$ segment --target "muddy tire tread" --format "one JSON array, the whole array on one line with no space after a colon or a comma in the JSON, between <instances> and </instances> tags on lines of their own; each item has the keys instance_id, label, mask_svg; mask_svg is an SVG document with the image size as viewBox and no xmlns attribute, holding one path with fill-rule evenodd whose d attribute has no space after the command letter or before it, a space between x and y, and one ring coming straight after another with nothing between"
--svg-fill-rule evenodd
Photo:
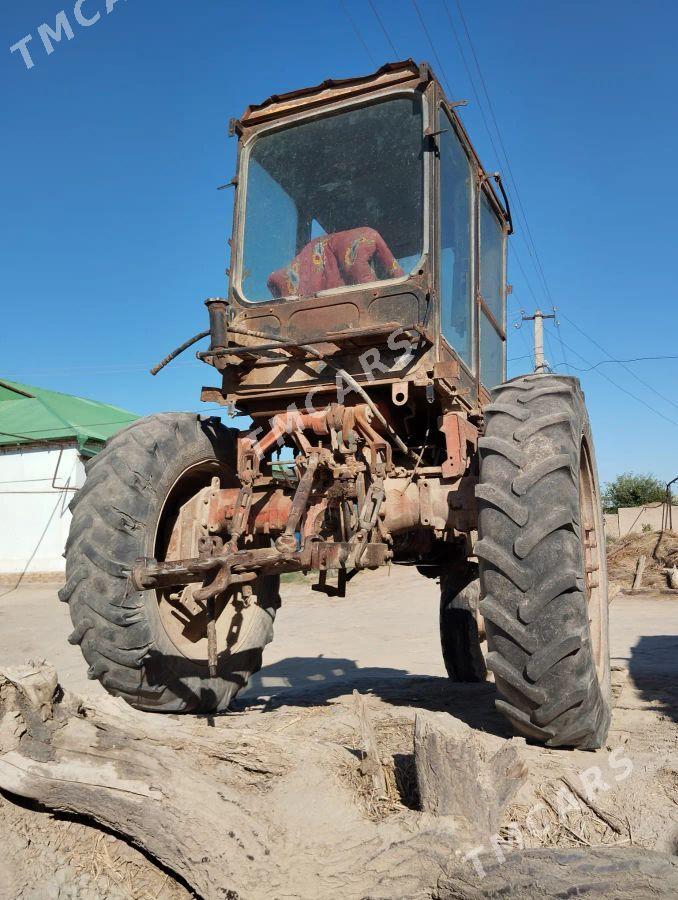
<instances>
[{"instance_id":1,"label":"muddy tire tread","mask_svg":"<svg viewBox=\"0 0 678 900\"><path fill-rule=\"evenodd\" d=\"M485 408L486 429L479 443L481 462L477 495L480 538L476 545L483 598L479 608L485 619L488 642L487 667L494 673L501 698L496 705L520 733L553 746L599 747L606 738L610 719L609 684L597 677L593 658L583 578L578 478L581 437L592 443L583 397L577 379L563 376L540 375L519 377L492 390L492 402Z\"/></svg>"}]
</instances>

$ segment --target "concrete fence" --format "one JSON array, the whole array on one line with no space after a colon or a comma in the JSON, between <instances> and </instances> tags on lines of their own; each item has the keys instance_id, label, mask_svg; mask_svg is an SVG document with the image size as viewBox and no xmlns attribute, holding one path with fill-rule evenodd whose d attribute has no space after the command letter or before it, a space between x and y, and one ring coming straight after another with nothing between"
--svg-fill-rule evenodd
<instances>
[{"instance_id":1,"label":"concrete fence","mask_svg":"<svg viewBox=\"0 0 678 900\"><path fill-rule=\"evenodd\" d=\"M630 533L641 533L644 526L648 526L653 531L660 531L663 523L664 505L660 502L637 507L619 508L616 514L604 513L605 527L605 533L606 537L618 538ZM673 528L678 531L678 506L672 505Z\"/></svg>"}]
</instances>

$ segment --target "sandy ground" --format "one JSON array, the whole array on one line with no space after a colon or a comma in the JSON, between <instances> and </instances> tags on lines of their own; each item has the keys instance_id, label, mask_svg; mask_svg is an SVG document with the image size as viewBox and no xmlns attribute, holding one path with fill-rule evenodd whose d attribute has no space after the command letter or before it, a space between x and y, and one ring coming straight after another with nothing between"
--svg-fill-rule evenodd
<instances>
[{"instance_id":1,"label":"sandy ground","mask_svg":"<svg viewBox=\"0 0 678 900\"><path fill-rule=\"evenodd\" d=\"M411 569L394 567L391 572L365 573L351 583L347 599L326 598L302 583L285 584L274 642L265 650L264 667L238 700L239 715L254 724L271 715L282 716L290 736L351 725L350 691L355 687L372 694L371 705L378 733L395 755L411 752L412 722L417 706L449 711L496 741L507 737L505 722L494 712L494 686L448 686L438 645L438 586ZM573 846L626 842L676 853L678 843L678 597L618 594L611 606L611 643L615 708L608 746L595 754L525 748L531 779L512 814L519 822L549 786L556 786L564 771L574 772L600 762L613 788L604 800L624 824L623 834L611 832L592 814L551 833L551 844ZM14 883L12 896L31 900L75 898L183 900L192 895L171 877L113 835L106 835L88 825L14 805L0 795L0 840L30 862L31 872L18 894ZM28 585L0 596L0 664L9 665L44 657L56 666L64 688L94 697L102 690L97 682L88 681L80 651L65 640L71 628L67 608L56 599L57 585ZM633 762L632 776L616 785L619 769L609 769L609 752L620 751ZM0 900L11 897L3 888L3 869L0 857ZM346 790L352 792L354 772L346 770Z\"/></svg>"},{"instance_id":2,"label":"sandy ground","mask_svg":"<svg viewBox=\"0 0 678 900\"><path fill-rule=\"evenodd\" d=\"M363 573L349 585L347 598L330 598L312 591L306 583L285 584L282 588L283 604L276 621L274 641L265 650L263 668L240 697L250 701L259 696L271 696L330 683L350 692L356 680L414 675L445 676L438 635L438 585L410 568L394 567L388 572ZM35 657L45 658L57 668L63 686L79 693L95 694L102 688L86 678L86 666L79 649L66 642L71 626L67 606L57 601L57 585L26 585L0 597L0 661L11 666ZM671 678L678 678L678 597L619 594L611 605L611 665L630 667L641 677L655 673Z\"/></svg>"}]
</instances>

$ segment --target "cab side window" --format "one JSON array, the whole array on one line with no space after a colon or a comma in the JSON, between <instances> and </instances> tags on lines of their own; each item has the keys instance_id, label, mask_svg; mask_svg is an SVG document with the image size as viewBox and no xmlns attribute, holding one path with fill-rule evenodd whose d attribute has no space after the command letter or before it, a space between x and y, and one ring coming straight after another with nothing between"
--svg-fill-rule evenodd
<instances>
[{"instance_id":1,"label":"cab side window","mask_svg":"<svg viewBox=\"0 0 678 900\"><path fill-rule=\"evenodd\" d=\"M504 381L505 295L505 234L504 229L485 193L481 192L479 208L479 265L480 313L479 317L480 369L480 380L487 388L492 387Z\"/></svg>"},{"instance_id":2,"label":"cab side window","mask_svg":"<svg viewBox=\"0 0 678 900\"><path fill-rule=\"evenodd\" d=\"M441 236L440 273L441 295L440 300L442 333L450 345L469 368L474 371L473 348L473 317L472 236L474 185L471 164L449 118L441 112L440 127L445 130L439 135L440 166Z\"/></svg>"}]
</instances>

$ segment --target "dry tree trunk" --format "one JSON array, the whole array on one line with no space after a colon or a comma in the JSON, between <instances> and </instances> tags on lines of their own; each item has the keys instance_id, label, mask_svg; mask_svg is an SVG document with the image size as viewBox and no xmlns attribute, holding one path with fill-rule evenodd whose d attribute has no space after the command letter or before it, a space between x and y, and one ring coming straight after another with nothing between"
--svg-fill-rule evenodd
<instances>
[{"instance_id":1,"label":"dry tree trunk","mask_svg":"<svg viewBox=\"0 0 678 900\"><path fill-rule=\"evenodd\" d=\"M464 831L480 843L489 841L490 836L498 832L502 813L515 793L527 781L527 769L518 754L517 747L525 743L522 738L514 738L486 760L483 759L483 749L469 726L451 716L439 713L419 712L416 717L414 741L416 770L422 809L438 816L451 816L464 827Z\"/></svg>"},{"instance_id":2,"label":"dry tree trunk","mask_svg":"<svg viewBox=\"0 0 678 900\"><path fill-rule=\"evenodd\" d=\"M270 878L275 866L255 818L245 807L246 789L259 779L281 774L281 750L273 741L253 747L245 735L235 734L233 739L196 735L178 734L177 724L163 717L140 714L120 701L102 702L107 710L101 713L85 708L77 698L61 691L55 670L44 663L0 672L0 789L37 801L50 809L87 816L126 837L183 878L204 898L246 895L259 878Z\"/></svg>"},{"instance_id":3,"label":"dry tree trunk","mask_svg":"<svg viewBox=\"0 0 678 900\"><path fill-rule=\"evenodd\" d=\"M404 811L379 823L367 821L331 774L332 748L306 736L291 741L235 719L232 727L206 728L201 721L139 713L120 700L102 697L94 709L60 688L55 670L44 662L0 671L0 788L55 810L85 816L121 835L173 871L205 900L268 897L409 898L438 896L438 887L460 865L459 856L491 835L508 800L525 775L513 741L487 760L469 728L448 715L418 712L415 727L415 760L425 812ZM363 705L358 703L371 753L378 761L379 749ZM315 834L343 803L344 822L330 822L325 834ZM315 794L307 785L315 778Z\"/></svg>"}]
</instances>

